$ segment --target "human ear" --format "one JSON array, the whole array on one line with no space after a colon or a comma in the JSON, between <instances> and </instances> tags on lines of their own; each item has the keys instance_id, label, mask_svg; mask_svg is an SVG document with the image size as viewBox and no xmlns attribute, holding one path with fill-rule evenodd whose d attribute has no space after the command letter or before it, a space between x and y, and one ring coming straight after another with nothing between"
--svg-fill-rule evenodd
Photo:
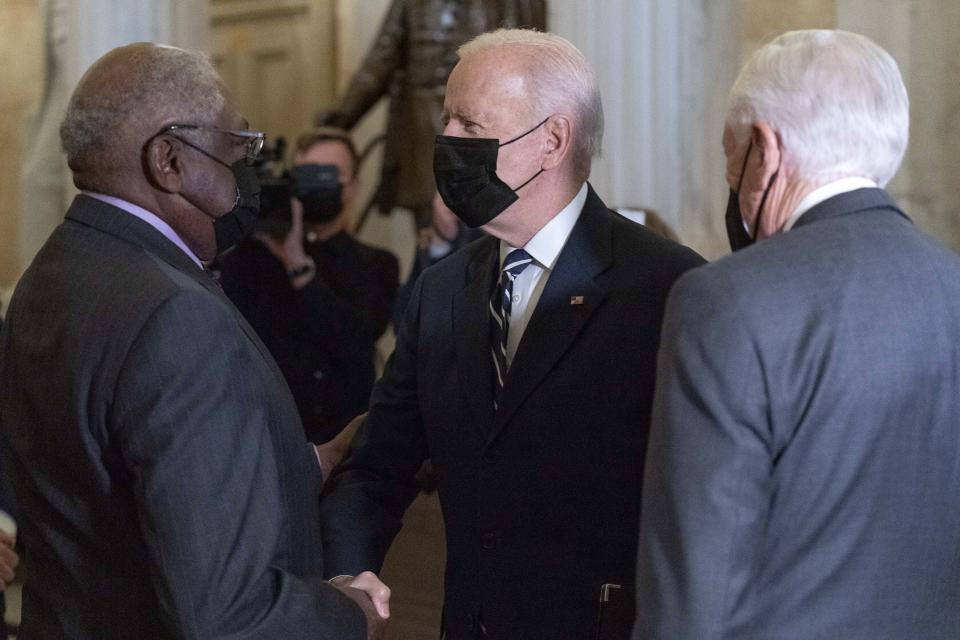
<instances>
[{"instance_id":1,"label":"human ear","mask_svg":"<svg viewBox=\"0 0 960 640\"><path fill-rule=\"evenodd\" d=\"M753 173L758 177L760 185L765 189L772 179L774 174L779 170L782 158L782 144L778 133L767 122L759 121L751 125L751 142L756 149L756 160L751 161L759 164L758 170Z\"/></svg>"},{"instance_id":2,"label":"human ear","mask_svg":"<svg viewBox=\"0 0 960 640\"><path fill-rule=\"evenodd\" d=\"M549 118L544 126L546 130L545 155L541 165L542 170L549 170L560 166L572 149L574 128L572 121L567 115L558 114Z\"/></svg>"},{"instance_id":3,"label":"human ear","mask_svg":"<svg viewBox=\"0 0 960 640\"><path fill-rule=\"evenodd\" d=\"M167 193L179 193L183 186L184 178L184 167L180 153L181 145L175 143L165 136L158 136L148 142L144 150L143 159L143 168L146 176L151 185Z\"/></svg>"}]
</instances>

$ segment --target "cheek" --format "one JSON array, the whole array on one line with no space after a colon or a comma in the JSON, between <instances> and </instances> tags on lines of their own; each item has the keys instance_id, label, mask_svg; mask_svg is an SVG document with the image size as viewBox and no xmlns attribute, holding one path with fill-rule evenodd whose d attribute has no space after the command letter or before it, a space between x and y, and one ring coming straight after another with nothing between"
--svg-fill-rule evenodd
<instances>
[{"instance_id":1,"label":"cheek","mask_svg":"<svg viewBox=\"0 0 960 640\"><path fill-rule=\"evenodd\" d=\"M511 151L509 146L501 149L498 158L497 174L503 178L508 177L513 179L504 180L512 187L518 186L514 182L521 182L526 180L534 173L539 170L539 148L532 144L527 148L519 148Z\"/></svg>"},{"instance_id":2,"label":"cheek","mask_svg":"<svg viewBox=\"0 0 960 640\"><path fill-rule=\"evenodd\" d=\"M236 202L236 185L232 175L221 175L218 173L210 176L203 188L203 196L210 204L213 211L217 214L222 214L231 210Z\"/></svg>"}]
</instances>

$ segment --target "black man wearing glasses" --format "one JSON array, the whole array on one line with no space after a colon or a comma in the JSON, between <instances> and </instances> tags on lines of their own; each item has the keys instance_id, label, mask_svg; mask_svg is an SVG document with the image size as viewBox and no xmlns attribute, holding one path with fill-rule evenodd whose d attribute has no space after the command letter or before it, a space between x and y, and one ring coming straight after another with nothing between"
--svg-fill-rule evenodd
<instances>
[{"instance_id":1,"label":"black man wearing glasses","mask_svg":"<svg viewBox=\"0 0 960 640\"><path fill-rule=\"evenodd\" d=\"M390 593L372 573L325 582L317 509L321 473L314 449L306 443L294 401L268 351L205 270L206 263L243 237L258 212L258 186L250 166L264 140L237 112L208 59L196 53L143 43L115 49L96 62L79 83L60 131L79 194L18 285L0 339L0 426L9 448L8 468L20 506L19 535L29 553L21 626L22 637L96 639L123 638L322 638L356 640L381 637Z\"/></svg>"}]
</instances>

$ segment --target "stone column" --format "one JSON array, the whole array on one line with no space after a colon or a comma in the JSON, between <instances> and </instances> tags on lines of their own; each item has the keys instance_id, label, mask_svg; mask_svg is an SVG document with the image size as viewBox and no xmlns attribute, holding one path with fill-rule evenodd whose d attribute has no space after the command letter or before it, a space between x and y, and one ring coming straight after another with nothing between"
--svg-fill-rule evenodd
<instances>
[{"instance_id":1,"label":"stone column","mask_svg":"<svg viewBox=\"0 0 960 640\"><path fill-rule=\"evenodd\" d=\"M655 208L677 230L683 241L712 258L723 252L722 217L726 194L721 138L725 95L737 71L736 6L731 2L660 2L656 0L611 0L603 2L554 2L550 4L550 29L571 40L594 66L600 84L606 120L603 157L595 162L591 182L610 207L630 205Z\"/></svg>"}]
</instances>

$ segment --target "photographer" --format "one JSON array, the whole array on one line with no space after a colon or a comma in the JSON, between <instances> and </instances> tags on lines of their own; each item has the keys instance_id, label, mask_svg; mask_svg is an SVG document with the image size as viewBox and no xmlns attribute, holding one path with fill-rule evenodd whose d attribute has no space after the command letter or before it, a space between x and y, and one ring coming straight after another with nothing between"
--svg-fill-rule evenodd
<instances>
[{"instance_id":1,"label":"photographer","mask_svg":"<svg viewBox=\"0 0 960 640\"><path fill-rule=\"evenodd\" d=\"M360 243L347 232L351 204L357 191L357 153L351 138L341 130L324 127L299 136L290 178L278 199L265 184L261 214L264 231L255 234L221 262L221 282L225 291L258 333L279 365L297 403L307 437L314 442L326 442L335 437L353 417L365 411L375 376L374 355L376 343L387 327L398 286L398 261L391 253ZM335 455L324 463L324 475L339 457Z\"/></svg>"}]
</instances>

